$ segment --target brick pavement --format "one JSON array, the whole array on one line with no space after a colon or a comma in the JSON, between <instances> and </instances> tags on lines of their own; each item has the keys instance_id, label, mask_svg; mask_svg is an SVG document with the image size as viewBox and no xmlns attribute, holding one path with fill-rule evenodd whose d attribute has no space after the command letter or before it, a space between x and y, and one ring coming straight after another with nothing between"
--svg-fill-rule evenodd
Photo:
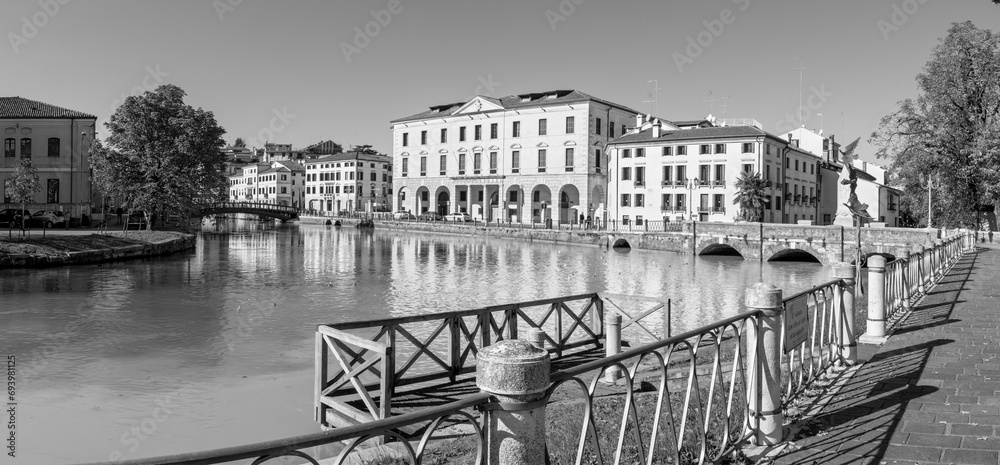
<instances>
[{"instance_id":1,"label":"brick pavement","mask_svg":"<svg viewBox=\"0 0 1000 465\"><path fill-rule=\"evenodd\" d=\"M1000 341L1000 245L980 243L977 252L966 254L897 327L884 346L866 349L869 360L857 369L819 414L793 425L790 442L773 457L775 464L1000 464Z\"/></svg>"}]
</instances>

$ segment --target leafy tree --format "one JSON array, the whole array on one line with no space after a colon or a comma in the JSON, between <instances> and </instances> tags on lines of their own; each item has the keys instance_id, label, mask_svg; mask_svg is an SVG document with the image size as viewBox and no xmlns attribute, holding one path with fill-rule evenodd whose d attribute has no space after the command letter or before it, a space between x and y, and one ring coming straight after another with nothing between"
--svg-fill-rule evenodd
<instances>
[{"instance_id":1,"label":"leafy tree","mask_svg":"<svg viewBox=\"0 0 1000 465\"><path fill-rule=\"evenodd\" d=\"M246 147L246 143L244 139L241 137L237 137L233 143L233 147L244 148Z\"/></svg>"},{"instance_id":2,"label":"leafy tree","mask_svg":"<svg viewBox=\"0 0 1000 465\"><path fill-rule=\"evenodd\" d=\"M25 210L26 203L33 202L35 196L41 189L37 169L33 167L30 158L21 158L13 174L7 181L5 195L10 198L15 203L21 204L20 210ZM21 221L21 229L25 229L25 223L27 219L22 214Z\"/></svg>"},{"instance_id":3,"label":"leafy tree","mask_svg":"<svg viewBox=\"0 0 1000 465\"><path fill-rule=\"evenodd\" d=\"M186 217L203 204L223 200L227 192L227 179L225 173L225 157L219 150L225 143L222 137L225 132L216 122L213 113L184 104L184 91L174 85L164 85L153 91L127 98L105 124L110 134L105 144L96 143L91 159L95 182L105 194L120 196L126 200L132 209L142 210L146 216L148 228L152 227L157 215L175 214Z\"/></svg>"},{"instance_id":4,"label":"leafy tree","mask_svg":"<svg viewBox=\"0 0 1000 465\"><path fill-rule=\"evenodd\" d=\"M351 152L374 155L379 153L371 147L373 145L354 145L350 150Z\"/></svg>"},{"instance_id":5,"label":"leafy tree","mask_svg":"<svg viewBox=\"0 0 1000 465\"><path fill-rule=\"evenodd\" d=\"M764 180L760 173L754 172L755 173L742 172L738 178L735 184L737 192L732 203L740 208L736 218L739 221L759 222L763 221L764 209L769 199L766 190L771 185L770 181Z\"/></svg>"},{"instance_id":6,"label":"leafy tree","mask_svg":"<svg viewBox=\"0 0 1000 465\"><path fill-rule=\"evenodd\" d=\"M934 49L922 72L917 77L919 92L918 97L900 102L898 111L882 118L879 128L869 141L878 148L877 156L890 158L894 184L903 187L905 193L902 203L926 222L926 193L928 179L933 177L932 188L935 225L972 227L975 223L975 205L1000 201L1000 35L991 31L977 28L970 22L953 24L948 33Z\"/></svg>"}]
</instances>

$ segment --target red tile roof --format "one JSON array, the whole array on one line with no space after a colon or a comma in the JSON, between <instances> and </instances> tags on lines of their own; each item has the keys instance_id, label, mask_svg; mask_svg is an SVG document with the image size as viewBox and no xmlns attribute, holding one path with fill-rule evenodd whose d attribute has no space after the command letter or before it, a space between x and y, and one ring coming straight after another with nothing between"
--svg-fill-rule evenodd
<instances>
[{"instance_id":1,"label":"red tile roof","mask_svg":"<svg viewBox=\"0 0 1000 465\"><path fill-rule=\"evenodd\" d=\"M0 97L0 118L8 119L13 118L97 118L89 114L63 108L37 101L18 97Z\"/></svg>"}]
</instances>

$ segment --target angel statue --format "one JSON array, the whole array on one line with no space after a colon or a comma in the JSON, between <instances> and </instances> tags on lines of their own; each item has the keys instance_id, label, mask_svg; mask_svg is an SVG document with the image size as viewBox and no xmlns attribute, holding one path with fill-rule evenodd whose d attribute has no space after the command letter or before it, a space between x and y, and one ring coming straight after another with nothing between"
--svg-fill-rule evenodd
<instances>
[{"instance_id":1,"label":"angel statue","mask_svg":"<svg viewBox=\"0 0 1000 465\"><path fill-rule=\"evenodd\" d=\"M841 180L841 184L848 185L850 188L848 203L842 204L850 210L851 214L861 219L872 220L872 216L867 212L868 204L862 203L859 200L856 193L857 181L857 175L853 163L854 158L853 152L858 142L857 140L847 146L843 152L842 161L848 173L848 179Z\"/></svg>"}]
</instances>

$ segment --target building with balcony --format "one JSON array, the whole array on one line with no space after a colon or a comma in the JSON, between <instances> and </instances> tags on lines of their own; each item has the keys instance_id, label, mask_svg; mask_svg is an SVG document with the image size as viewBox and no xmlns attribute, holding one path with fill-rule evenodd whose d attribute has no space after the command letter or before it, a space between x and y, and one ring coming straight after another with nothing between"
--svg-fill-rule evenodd
<instances>
[{"instance_id":1,"label":"building with balcony","mask_svg":"<svg viewBox=\"0 0 1000 465\"><path fill-rule=\"evenodd\" d=\"M269 163L250 163L243 167L240 173L229 176L229 184L230 200L237 202L252 202L301 207L305 200L305 168L296 162L284 161L277 161Z\"/></svg>"},{"instance_id":2,"label":"building with balcony","mask_svg":"<svg viewBox=\"0 0 1000 465\"><path fill-rule=\"evenodd\" d=\"M390 210L393 178L393 166L391 158L385 155L359 152L351 152L331 155L309 160L305 162L306 180L305 208L325 212L369 212Z\"/></svg>"},{"instance_id":3,"label":"building with balcony","mask_svg":"<svg viewBox=\"0 0 1000 465\"><path fill-rule=\"evenodd\" d=\"M478 96L468 101L435 106L414 115L392 121L394 180L393 208L418 214L428 211L441 213L464 212L478 219L520 222L539 222L550 220L566 223L579 221L581 216L598 215L606 209L607 160L604 148L608 141L624 133L636 112L626 107L573 89L495 97Z\"/></svg>"},{"instance_id":4,"label":"building with balcony","mask_svg":"<svg viewBox=\"0 0 1000 465\"><path fill-rule=\"evenodd\" d=\"M90 179L90 151L95 131L97 118L92 115L21 97L0 97L0 126L3 132L3 156L0 161L0 193L3 197L4 208L14 208L6 194L6 184L15 171L21 159L28 158L37 171L41 188L27 207L32 211L41 209L65 211L71 222L80 222L85 215L91 215L93 207L101 208L101 200L95 201L92 197L100 198L100 194L93 191Z\"/></svg>"},{"instance_id":5,"label":"building with balcony","mask_svg":"<svg viewBox=\"0 0 1000 465\"><path fill-rule=\"evenodd\" d=\"M676 123L637 114L635 128L607 145L607 153L610 160L608 190L611 203L608 219L626 223L641 223L648 220L675 221L687 220L733 222L738 215L738 206L733 203L737 193L736 180L742 172L758 172L772 184L766 191L768 199L763 218L765 222L782 223L796 223L800 221L815 221L818 213L818 169L820 158L791 144L787 140L762 130L754 120L746 120L745 126L724 125L712 119Z\"/></svg>"}]
</instances>

